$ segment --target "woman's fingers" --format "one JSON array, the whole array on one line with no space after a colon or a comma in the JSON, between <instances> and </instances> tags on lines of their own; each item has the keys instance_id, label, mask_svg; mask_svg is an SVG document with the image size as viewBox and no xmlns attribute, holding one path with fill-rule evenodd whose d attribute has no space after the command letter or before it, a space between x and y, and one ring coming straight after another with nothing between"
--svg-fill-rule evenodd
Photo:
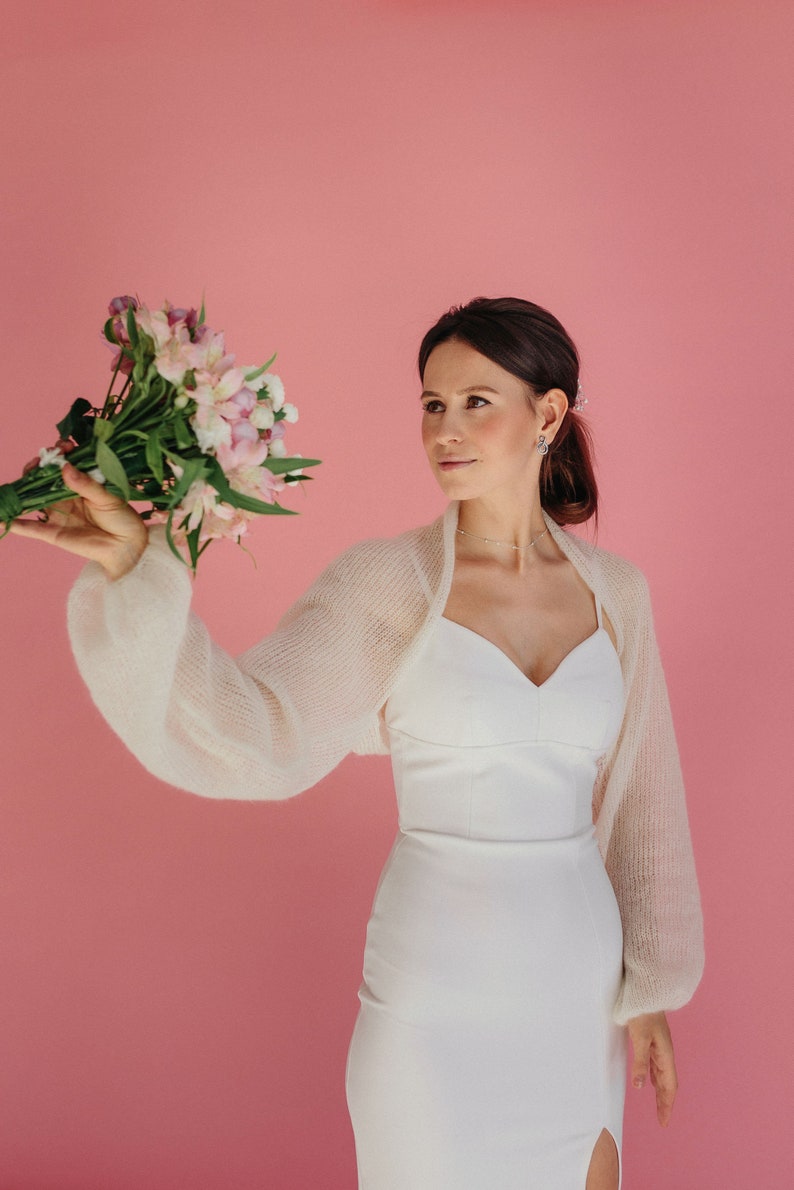
<instances>
[{"instance_id":1,"label":"woman's fingers","mask_svg":"<svg viewBox=\"0 0 794 1190\"><path fill-rule=\"evenodd\" d=\"M37 520L16 520L10 527L10 532L54 545L85 558L99 562L113 579L120 577L134 566L145 549L148 539L147 527L138 515L123 499L110 493L99 483L67 463L63 469L64 483L75 493L75 497L59 503Z\"/></svg>"},{"instance_id":2,"label":"woman's fingers","mask_svg":"<svg viewBox=\"0 0 794 1190\"><path fill-rule=\"evenodd\" d=\"M650 1036L644 1032L636 1036L632 1033L633 1051L633 1056L631 1077L632 1085L640 1090L646 1083L649 1075L650 1059Z\"/></svg>"},{"instance_id":3,"label":"woman's fingers","mask_svg":"<svg viewBox=\"0 0 794 1190\"><path fill-rule=\"evenodd\" d=\"M667 1041L670 1045L665 1045L663 1039L652 1049L650 1069L651 1080L656 1090L657 1116L661 1126L666 1127L669 1123L678 1087L677 1075L673 1053L671 1040L668 1032Z\"/></svg>"},{"instance_id":4,"label":"woman's fingers","mask_svg":"<svg viewBox=\"0 0 794 1190\"><path fill-rule=\"evenodd\" d=\"M634 1018L627 1023L633 1049L631 1078L633 1087L642 1088L649 1078L656 1091L657 1116L661 1126L666 1127L669 1122L678 1085L672 1040L665 1013L653 1013Z\"/></svg>"}]
</instances>

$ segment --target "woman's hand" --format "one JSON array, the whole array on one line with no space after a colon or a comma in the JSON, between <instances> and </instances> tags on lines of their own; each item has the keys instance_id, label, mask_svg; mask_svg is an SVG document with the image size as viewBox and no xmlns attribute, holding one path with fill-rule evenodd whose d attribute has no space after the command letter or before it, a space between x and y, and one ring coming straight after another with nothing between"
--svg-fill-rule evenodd
<instances>
[{"instance_id":1,"label":"woman's hand","mask_svg":"<svg viewBox=\"0 0 794 1190\"><path fill-rule=\"evenodd\" d=\"M66 462L63 469L64 483L75 492L75 498L66 500L50 508L46 517L40 520L15 520L10 527L10 532L22 536L39 539L101 564L111 578L117 579L134 567L147 545L148 535L146 525L137 513L123 500L107 492L103 486Z\"/></svg>"},{"instance_id":2,"label":"woman's hand","mask_svg":"<svg viewBox=\"0 0 794 1190\"><path fill-rule=\"evenodd\" d=\"M632 1086L642 1088L649 1077L656 1091L657 1116L661 1126L666 1127L669 1123L678 1084L671 1034L664 1012L640 1015L628 1021L627 1026L633 1047Z\"/></svg>"}]
</instances>

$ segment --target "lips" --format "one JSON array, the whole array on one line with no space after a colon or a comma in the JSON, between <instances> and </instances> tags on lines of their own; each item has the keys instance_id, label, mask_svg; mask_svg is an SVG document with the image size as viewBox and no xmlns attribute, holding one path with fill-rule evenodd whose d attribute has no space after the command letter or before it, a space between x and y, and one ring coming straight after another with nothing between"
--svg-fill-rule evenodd
<instances>
[{"instance_id":1,"label":"lips","mask_svg":"<svg viewBox=\"0 0 794 1190\"><path fill-rule=\"evenodd\" d=\"M476 461L473 459L467 459L446 458L437 460L438 468L443 471L452 471L467 467Z\"/></svg>"}]
</instances>

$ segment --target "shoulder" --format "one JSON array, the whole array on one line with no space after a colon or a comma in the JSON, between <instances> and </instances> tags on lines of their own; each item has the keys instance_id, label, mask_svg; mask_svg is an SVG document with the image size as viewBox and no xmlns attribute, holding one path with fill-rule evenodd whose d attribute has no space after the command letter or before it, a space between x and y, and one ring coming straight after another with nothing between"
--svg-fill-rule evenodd
<instances>
[{"instance_id":1,"label":"shoulder","mask_svg":"<svg viewBox=\"0 0 794 1190\"><path fill-rule=\"evenodd\" d=\"M432 560L438 560L443 551L443 534L442 517L430 524L408 530L394 537L366 539L351 545L333 560L313 583L313 590L342 585L364 591L371 597L380 592L391 592L394 597L405 583L415 582L418 572L424 572Z\"/></svg>"},{"instance_id":2,"label":"shoulder","mask_svg":"<svg viewBox=\"0 0 794 1190\"><path fill-rule=\"evenodd\" d=\"M588 547L592 557L594 566L598 568L613 598L625 603L643 606L649 603L649 586L645 575L636 564L617 554L598 546L592 545Z\"/></svg>"}]
</instances>

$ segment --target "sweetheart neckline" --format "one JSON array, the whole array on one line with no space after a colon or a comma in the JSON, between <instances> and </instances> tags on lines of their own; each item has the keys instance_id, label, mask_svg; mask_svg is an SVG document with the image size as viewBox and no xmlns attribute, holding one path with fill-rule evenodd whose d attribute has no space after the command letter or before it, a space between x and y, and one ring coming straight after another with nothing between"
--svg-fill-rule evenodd
<instances>
[{"instance_id":1,"label":"sweetheart neckline","mask_svg":"<svg viewBox=\"0 0 794 1190\"><path fill-rule=\"evenodd\" d=\"M612 652L619 663L619 657L609 634L601 624L596 630L573 647L561 660L549 676L541 683L534 682L507 653L486 636L460 623L442 615L440 619L445 622L461 629L484 643L503 658L518 675L531 687L536 691L542 691L555 677L568 660L583 647L603 633L606 637Z\"/></svg>"}]
</instances>

